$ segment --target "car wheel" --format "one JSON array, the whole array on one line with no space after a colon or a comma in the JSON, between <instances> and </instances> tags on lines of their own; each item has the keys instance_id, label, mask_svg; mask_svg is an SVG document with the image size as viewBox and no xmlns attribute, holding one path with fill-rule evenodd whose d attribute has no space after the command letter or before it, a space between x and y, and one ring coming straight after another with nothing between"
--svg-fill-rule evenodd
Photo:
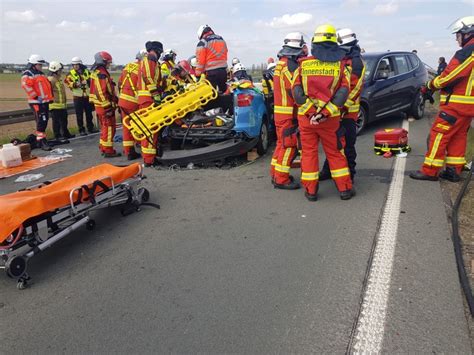
<instances>
[{"instance_id":1,"label":"car wheel","mask_svg":"<svg viewBox=\"0 0 474 355\"><path fill-rule=\"evenodd\" d=\"M424 114L425 106L425 101L421 92L418 92L412 104L412 105L410 113L416 120L423 118Z\"/></svg>"},{"instance_id":2,"label":"car wheel","mask_svg":"<svg viewBox=\"0 0 474 355\"><path fill-rule=\"evenodd\" d=\"M258 142L256 146L257 151L258 155L262 156L263 155L267 152L269 144L269 139L268 124L266 120L263 120L260 131L260 134Z\"/></svg>"},{"instance_id":3,"label":"car wheel","mask_svg":"<svg viewBox=\"0 0 474 355\"><path fill-rule=\"evenodd\" d=\"M366 125L368 120L367 110L361 104L356 124L356 132L358 136Z\"/></svg>"}]
</instances>

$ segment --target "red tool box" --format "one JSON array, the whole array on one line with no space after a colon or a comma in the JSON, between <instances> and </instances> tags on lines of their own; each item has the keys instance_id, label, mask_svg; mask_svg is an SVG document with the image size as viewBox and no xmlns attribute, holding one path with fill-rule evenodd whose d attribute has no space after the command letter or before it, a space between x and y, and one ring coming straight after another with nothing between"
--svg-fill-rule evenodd
<instances>
[{"instance_id":1,"label":"red tool box","mask_svg":"<svg viewBox=\"0 0 474 355\"><path fill-rule=\"evenodd\" d=\"M408 143L408 133L406 129L400 128L390 128L377 131L374 136L374 150L377 155L382 155L387 152L391 152L395 154L405 152L409 152L411 149Z\"/></svg>"}]
</instances>

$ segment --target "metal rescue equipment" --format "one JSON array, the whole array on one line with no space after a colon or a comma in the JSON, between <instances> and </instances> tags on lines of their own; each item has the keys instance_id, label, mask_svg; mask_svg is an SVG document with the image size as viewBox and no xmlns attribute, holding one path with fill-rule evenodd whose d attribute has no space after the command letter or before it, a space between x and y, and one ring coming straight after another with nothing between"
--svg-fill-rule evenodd
<instances>
[{"instance_id":1,"label":"metal rescue equipment","mask_svg":"<svg viewBox=\"0 0 474 355\"><path fill-rule=\"evenodd\" d=\"M27 273L27 260L59 241L84 224L88 230L92 230L96 222L91 218L90 213L96 210L113 206L121 206L122 215L127 215L140 210L140 206L146 204L159 208L159 205L148 203L149 193L145 188L138 186L143 178L141 165L137 163L124 167L120 167L107 164L98 165L61 179L46 182L9 194L0 196L0 268L4 269L8 276L18 281L17 288L22 289L26 287L30 278Z\"/></svg>"},{"instance_id":2,"label":"metal rescue equipment","mask_svg":"<svg viewBox=\"0 0 474 355\"><path fill-rule=\"evenodd\" d=\"M210 101L217 98L218 93L210 83L209 81L201 79L198 83L189 85L184 92L166 96L159 105L152 105L146 108L136 111L123 119L123 123L130 131L135 140L152 139L153 134L157 133L163 128L170 125L177 120L184 117L187 113L195 111L202 107Z\"/></svg>"}]
</instances>

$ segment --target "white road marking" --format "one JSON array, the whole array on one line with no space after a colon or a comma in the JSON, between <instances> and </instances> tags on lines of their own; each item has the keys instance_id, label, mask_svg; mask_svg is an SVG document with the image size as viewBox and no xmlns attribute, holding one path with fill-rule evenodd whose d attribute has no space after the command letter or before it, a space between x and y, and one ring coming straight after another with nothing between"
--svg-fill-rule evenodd
<instances>
[{"instance_id":1,"label":"white road marking","mask_svg":"<svg viewBox=\"0 0 474 355\"><path fill-rule=\"evenodd\" d=\"M396 160L387 199L383 213L372 262L370 268L368 281L356 330L354 344L352 349L354 353L380 353L383 342L387 307L390 288L400 212L400 207L403 187L406 158L395 157ZM409 126L408 121L404 119L402 127L408 130Z\"/></svg>"}]
</instances>

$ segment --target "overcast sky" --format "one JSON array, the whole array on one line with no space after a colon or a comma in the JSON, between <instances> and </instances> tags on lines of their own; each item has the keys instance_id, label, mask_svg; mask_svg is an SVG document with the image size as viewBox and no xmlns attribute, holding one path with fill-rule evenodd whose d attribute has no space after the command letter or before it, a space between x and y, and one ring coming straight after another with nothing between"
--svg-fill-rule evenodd
<instances>
[{"instance_id":1,"label":"overcast sky","mask_svg":"<svg viewBox=\"0 0 474 355\"><path fill-rule=\"evenodd\" d=\"M109 50L116 64L124 64L132 60L139 49L143 48L146 40L159 40L168 48L174 49L180 58L187 58L194 53L197 42L197 28L202 24L208 24L227 41L229 49L229 62L236 55L246 65L264 62L270 56L274 56L281 47L285 33L301 30L310 39L317 25L328 22L338 27L349 27L356 31L361 45L366 51L407 50L417 49L422 60L436 68L438 56L451 57L457 47L454 37L446 28L460 16L474 15L474 0L350 0L332 1L302 0L206 1L185 1L65 0L60 1L24 0L0 0L2 19L0 27L1 35L0 62L25 63L31 53L43 55L47 61L57 60L68 64L73 56L79 56L87 63L92 63L94 53L100 50Z\"/></svg>"}]
</instances>

